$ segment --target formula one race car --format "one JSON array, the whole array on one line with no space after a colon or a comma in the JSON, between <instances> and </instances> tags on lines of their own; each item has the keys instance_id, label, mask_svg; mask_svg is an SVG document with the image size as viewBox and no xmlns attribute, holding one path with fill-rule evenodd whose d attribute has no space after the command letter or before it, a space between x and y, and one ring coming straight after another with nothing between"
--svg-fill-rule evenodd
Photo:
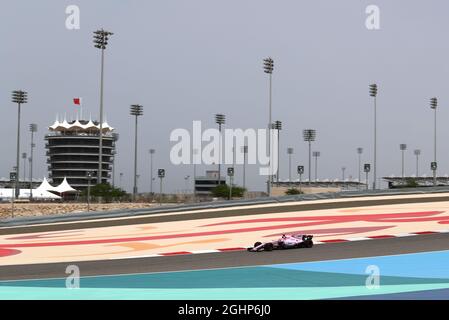
<instances>
[{"instance_id":1,"label":"formula one race car","mask_svg":"<svg viewBox=\"0 0 449 320\"><path fill-rule=\"evenodd\" d=\"M253 247L247 249L248 251L253 252L266 251L270 251L278 249L304 248L312 248L313 244L312 237L314 236L310 235L286 235L284 234L280 239L264 243L260 242L256 242Z\"/></svg>"}]
</instances>

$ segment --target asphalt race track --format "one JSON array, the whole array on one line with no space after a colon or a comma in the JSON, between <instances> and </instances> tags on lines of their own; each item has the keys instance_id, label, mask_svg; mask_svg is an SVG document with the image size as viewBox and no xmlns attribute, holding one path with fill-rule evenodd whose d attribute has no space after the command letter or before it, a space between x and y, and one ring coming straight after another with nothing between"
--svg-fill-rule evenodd
<instances>
[{"instance_id":1,"label":"asphalt race track","mask_svg":"<svg viewBox=\"0 0 449 320\"><path fill-rule=\"evenodd\" d=\"M310 249L296 249L254 253L243 251L216 253L207 253L199 255L183 255L164 257L157 257L79 262L71 262L79 267L82 272L82 276L107 275L179 271L263 265L282 263L319 261L400 254L422 252L449 250L449 233L444 234L422 235L409 237L371 240L317 245ZM0 280L27 279L52 278L66 277L65 271L68 263L54 263L50 264L39 264L4 266L0 266Z\"/></svg>"}]
</instances>

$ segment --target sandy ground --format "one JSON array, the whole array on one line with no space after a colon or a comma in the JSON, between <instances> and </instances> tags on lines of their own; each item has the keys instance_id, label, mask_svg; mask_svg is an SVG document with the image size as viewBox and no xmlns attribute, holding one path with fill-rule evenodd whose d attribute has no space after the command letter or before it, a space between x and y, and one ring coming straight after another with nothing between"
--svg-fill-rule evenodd
<instances>
[{"instance_id":1,"label":"sandy ground","mask_svg":"<svg viewBox=\"0 0 449 320\"><path fill-rule=\"evenodd\" d=\"M38 216L66 213L77 212L87 212L87 203L14 203L14 216ZM91 211L103 211L121 209L149 208L153 206L158 206L158 204L142 203L105 203L101 204L97 203L93 203L90 205ZM0 219L6 218L11 216L11 203L0 203Z\"/></svg>"}]
</instances>

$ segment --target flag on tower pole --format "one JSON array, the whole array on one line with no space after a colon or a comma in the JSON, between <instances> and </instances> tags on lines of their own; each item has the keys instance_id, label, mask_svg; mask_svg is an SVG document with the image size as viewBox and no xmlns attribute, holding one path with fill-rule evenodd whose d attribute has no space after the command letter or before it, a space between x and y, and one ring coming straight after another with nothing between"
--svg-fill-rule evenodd
<instances>
[{"instance_id":1,"label":"flag on tower pole","mask_svg":"<svg viewBox=\"0 0 449 320\"><path fill-rule=\"evenodd\" d=\"M80 117L82 120L82 98L73 98L73 102L75 105L79 105L80 107Z\"/></svg>"}]
</instances>

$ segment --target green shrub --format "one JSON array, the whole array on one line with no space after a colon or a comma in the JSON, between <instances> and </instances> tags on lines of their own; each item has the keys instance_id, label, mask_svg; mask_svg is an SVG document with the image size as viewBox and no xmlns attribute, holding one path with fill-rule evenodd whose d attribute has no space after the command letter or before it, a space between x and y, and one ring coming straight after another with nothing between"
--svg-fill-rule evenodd
<instances>
[{"instance_id":1,"label":"green shrub","mask_svg":"<svg viewBox=\"0 0 449 320\"><path fill-rule=\"evenodd\" d=\"M127 195L127 193L123 190L119 188L114 188L108 183L104 183L102 184L98 184L90 187L90 193L91 197L101 197L104 201L109 202L115 199L119 199ZM87 189L85 189L82 194L83 196L87 196Z\"/></svg>"},{"instance_id":2,"label":"green shrub","mask_svg":"<svg viewBox=\"0 0 449 320\"><path fill-rule=\"evenodd\" d=\"M226 184L221 184L212 189L212 195L215 197L225 198L229 198L229 192L230 194L229 186ZM243 197L245 190L244 188L237 186L233 186L232 189L232 197Z\"/></svg>"},{"instance_id":3,"label":"green shrub","mask_svg":"<svg viewBox=\"0 0 449 320\"><path fill-rule=\"evenodd\" d=\"M295 195L302 194L303 192L299 190L298 189L293 187L294 188L290 188L284 193L287 195Z\"/></svg>"}]
</instances>

